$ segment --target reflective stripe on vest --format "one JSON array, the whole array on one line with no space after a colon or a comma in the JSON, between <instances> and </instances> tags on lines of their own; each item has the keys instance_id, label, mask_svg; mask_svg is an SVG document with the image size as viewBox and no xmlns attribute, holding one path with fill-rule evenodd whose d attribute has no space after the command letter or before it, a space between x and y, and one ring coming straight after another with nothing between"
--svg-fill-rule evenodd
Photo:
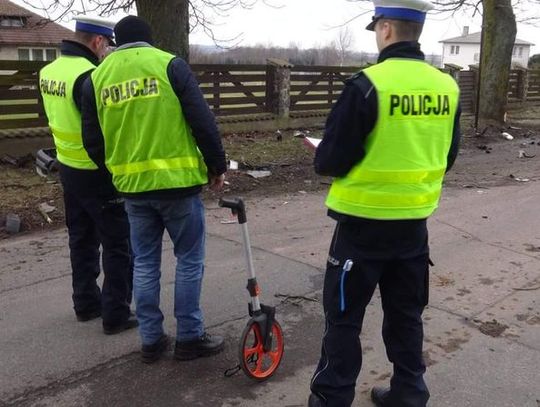
<instances>
[{"instance_id":1,"label":"reflective stripe on vest","mask_svg":"<svg viewBox=\"0 0 540 407\"><path fill-rule=\"evenodd\" d=\"M429 217L437 207L447 163L447 157L451 143L459 90L452 78L422 61L406 59L388 59L383 62L363 70L376 89L378 100L378 117L375 127L366 139L366 153L362 161L353 167L345 177L335 179L330 189L326 202L327 206L336 212L354 216L375 219L419 219Z\"/></svg>"},{"instance_id":2,"label":"reflective stripe on vest","mask_svg":"<svg viewBox=\"0 0 540 407\"><path fill-rule=\"evenodd\" d=\"M207 183L207 169L183 114L181 105L168 79L167 68L174 56L156 48L144 46L117 50L107 57L104 61L91 75L94 88L99 121L104 135L106 164L113 177L113 183L120 192L137 193L148 191L189 187Z\"/></svg>"},{"instance_id":3,"label":"reflective stripe on vest","mask_svg":"<svg viewBox=\"0 0 540 407\"><path fill-rule=\"evenodd\" d=\"M57 158L63 164L72 168L92 170L97 168L96 164L91 160L83 146L81 131L81 116L73 98L73 90L76 79L83 73L96 68L93 64L84 57L62 56L45 67L40 72L40 90L44 103L44 107L53 136L57 152Z\"/></svg>"}]
</instances>

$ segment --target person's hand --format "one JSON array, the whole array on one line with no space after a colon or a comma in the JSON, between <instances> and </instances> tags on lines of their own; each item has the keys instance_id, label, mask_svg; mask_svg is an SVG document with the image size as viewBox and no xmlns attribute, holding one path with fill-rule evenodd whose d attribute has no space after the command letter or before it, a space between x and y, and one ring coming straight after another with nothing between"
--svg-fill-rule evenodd
<instances>
[{"instance_id":1,"label":"person's hand","mask_svg":"<svg viewBox=\"0 0 540 407\"><path fill-rule=\"evenodd\" d=\"M225 177L225 173L218 176L209 174L209 187L212 191L217 192L221 191L223 189Z\"/></svg>"}]
</instances>

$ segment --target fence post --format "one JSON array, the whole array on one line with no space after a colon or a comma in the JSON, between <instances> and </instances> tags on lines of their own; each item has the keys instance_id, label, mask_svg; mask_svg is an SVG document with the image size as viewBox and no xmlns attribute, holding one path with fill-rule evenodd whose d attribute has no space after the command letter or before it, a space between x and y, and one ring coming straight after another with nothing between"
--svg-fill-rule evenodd
<instances>
[{"instance_id":1,"label":"fence post","mask_svg":"<svg viewBox=\"0 0 540 407\"><path fill-rule=\"evenodd\" d=\"M518 72L517 93L517 97L521 102L525 102L527 100L527 96L529 87L529 70L524 67L515 68Z\"/></svg>"},{"instance_id":2,"label":"fence post","mask_svg":"<svg viewBox=\"0 0 540 407\"><path fill-rule=\"evenodd\" d=\"M478 99L479 93L478 94L480 85L479 80L479 65L477 64L472 64L474 65L469 65L469 69L474 73L474 88L472 94L472 101L473 113L476 113L478 108L479 98Z\"/></svg>"},{"instance_id":3,"label":"fence post","mask_svg":"<svg viewBox=\"0 0 540 407\"><path fill-rule=\"evenodd\" d=\"M266 98L266 110L280 117L288 117L290 108L290 79L292 64L282 60L271 58L267 60L267 75Z\"/></svg>"}]
</instances>

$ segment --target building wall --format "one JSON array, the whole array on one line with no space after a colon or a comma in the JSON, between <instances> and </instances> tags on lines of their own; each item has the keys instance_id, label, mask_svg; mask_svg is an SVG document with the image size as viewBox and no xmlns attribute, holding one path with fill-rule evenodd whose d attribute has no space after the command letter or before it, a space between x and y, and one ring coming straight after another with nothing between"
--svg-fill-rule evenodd
<instances>
[{"instance_id":1,"label":"building wall","mask_svg":"<svg viewBox=\"0 0 540 407\"><path fill-rule=\"evenodd\" d=\"M0 46L0 60L18 60L18 52L17 47L12 47Z\"/></svg>"},{"instance_id":2,"label":"building wall","mask_svg":"<svg viewBox=\"0 0 540 407\"><path fill-rule=\"evenodd\" d=\"M443 43L443 64L449 63L458 65L468 70L469 65L478 64L479 62L480 44ZM530 53L530 45L517 45L512 58L512 63L527 67ZM519 55L519 47L522 47L521 57ZM457 53L456 47L459 47L459 52ZM453 52L451 51L453 46Z\"/></svg>"}]
</instances>

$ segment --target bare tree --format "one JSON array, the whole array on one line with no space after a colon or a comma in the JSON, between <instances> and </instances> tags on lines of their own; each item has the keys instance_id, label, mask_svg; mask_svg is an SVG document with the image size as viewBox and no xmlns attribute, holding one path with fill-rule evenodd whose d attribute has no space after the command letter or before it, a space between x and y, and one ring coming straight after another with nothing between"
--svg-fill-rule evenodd
<instances>
[{"instance_id":1,"label":"bare tree","mask_svg":"<svg viewBox=\"0 0 540 407\"><path fill-rule=\"evenodd\" d=\"M345 26L340 29L338 36L336 45L339 56L340 66L343 66L345 60L352 46L354 41L353 36L351 31L350 31L348 26Z\"/></svg>"},{"instance_id":2,"label":"bare tree","mask_svg":"<svg viewBox=\"0 0 540 407\"><path fill-rule=\"evenodd\" d=\"M113 14L120 10L127 12L137 10L138 15L145 19L153 28L156 45L160 48L181 56L187 60L189 56L189 34L196 28L201 29L218 44L224 46L237 44L241 37L241 33L231 38L218 38L215 34L215 28L221 19L225 19L231 10L238 7L249 9L253 8L259 1L270 7L279 8L280 6L270 4L270 0L125 0L42 0L38 3L34 0L22 0L29 6L45 13L50 20L56 21L64 19L80 13L95 13L106 16Z\"/></svg>"}]
</instances>

